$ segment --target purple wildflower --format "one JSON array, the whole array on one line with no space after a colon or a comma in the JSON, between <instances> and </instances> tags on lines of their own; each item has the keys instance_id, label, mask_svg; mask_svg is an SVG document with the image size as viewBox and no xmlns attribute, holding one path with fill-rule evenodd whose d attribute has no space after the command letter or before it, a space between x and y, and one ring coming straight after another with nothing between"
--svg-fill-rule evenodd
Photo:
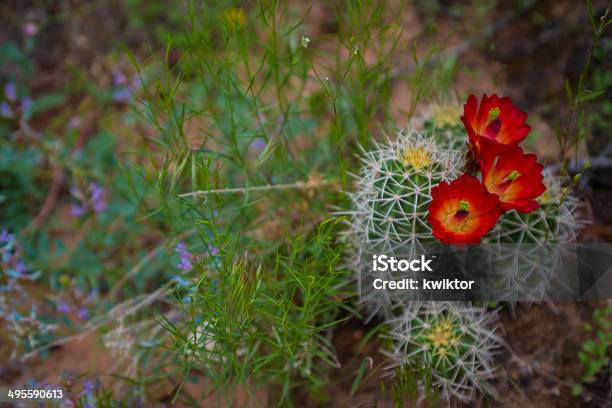
<instances>
[{"instance_id":1,"label":"purple wildflower","mask_svg":"<svg viewBox=\"0 0 612 408\"><path fill-rule=\"evenodd\" d=\"M113 101L118 104L124 104L128 102L132 94L128 87L123 87L114 91L113 96Z\"/></svg>"},{"instance_id":2,"label":"purple wildflower","mask_svg":"<svg viewBox=\"0 0 612 408\"><path fill-rule=\"evenodd\" d=\"M135 91L141 87L141 79L136 75L131 75L127 76L124 72L119 69L113 69L112 74L112 82L115 89L114 90L112 98L113 102L120 104L125 104L129 102Z\"/></svg>"},{"instance_id":3,"label":"purple wildflower","mask_svg":"<svg viewBox=\"0 0 612 408\"><path fill-rule=\"evenodd\" d=\"M190 260L188 258L182 257L181 256L179 264L177 265L179 269L186 271L192 268L192 264Z\"/></svg>"},{"instance_id":4,"label":"purple wildflower","mask_svg":"<svg viewBox=\"0 0 612 408\"><path fill-rule=\"evenodd\" d=\"M253 140L249 146L249 149L253 152L257 154L261 153L265 148L267 143L266 142L263 138L259 137Z\"/></svg>"},{"instance_id":5,"label":"purple wildflower","mask_svg":"<svg viewBox=\"0 0 612 408\"><path fill-rule=\"evenodd\" d=\"M74 204L72 204L71 209L71 213L74 217L78 218L84 215L85 211L85 207L80 205Z\"/></svg>"},{"instance_id":6,"label":"purple wildflower","mask_svg":"<svg viewBox=\"0 0 612 408\"><path fill-rule=\"evenodd\" d=\"M27 272L27 269L23 261L17 261L15 265L14 271L19 275L22 275Z\"/></svg>"},{"instance_id":7,"label":"purple wildflower","mask_svg":"<svg viewBox=\"0 0 612 408\"><path fill-rule=\"evenodd\" d=\"M175 252L179 253L180 261L178 265L177 264L178 268L185 271L191 269L193 265L191 261L192 255L187 250L184 241L181 241L176 245Z\"/></svg>"},{"instance_id":8,"label":"purple wildflower","mask_svg":"<svg viewBox=\"0 0 612 408\"><path fill-rule=\"evenodd\" d=\"M77 313L80 320L87 320L89 316L89 312L85 307L81 307L80 309L79 307L78 313Z\"/></svg>"},{"instance_id":9,"label":"purple wildflower","mask_svg":"<svg viewBox=\"0 0 612 408\"><path fill-rule=\"evenodd\" d=\"M62 407L71 408L76 407L76 405L72 399L70 398L68 398L63 400L61 405Z\"/></svg>"},{"instance_id":10,"label":"purple wildflower","mask_svg":"<svg viewBox=\"0 0 612 408\"><path fill-rule=\"evenodd\" d=\"M91 395L91 394L95 387L93 382L90 380L86 380L83 385L83 390L87 395Z\"/></svg>"},{"instance_id":11,"label":"purple wildflower","mask_svg":"<svg viewBox=\"0 0 612 408\"><path fill-rule=\"evenodd\" d=\"M23 33L26 37L30 38L34 36L38 33L38 27L35 23L31 22L27 22L23 27Z\"/></svg>"},{"instance_id":12,"label":"purple wildflower","mask_svg":"<svg viewBox=\"0 0 612 408\"><path fill-rule=\"evenodd\" d=\"M93 206L94 210L99 213L104 211L106 208L106 203L104 199L104 189L93 181L90 185L91 199Z\"/></svg>"},{"instance_id":13,"label":"purple wildflower","mask_svg":"<svg viewBox=\"0 0 612 408\"><path fill-rule=\"evenodd\" d=\"M215 256L219 254L219 248L211 244L208 244L208 250L210 254L210 255Z\"/></svg>"},{"instance_id":14,"label":"purple wildflower","mask_svg":"<svg viewBox=\"0 0 612 408\"><path fill-rule=\"evenodd\" d=\"M0 234L0 243L9 243L13 241L14 240L14 236L8 232L8 231L5 227Z\"/></svg>"},{"instance_id":15,"label":"purple wildflower","mask_svg":"<svg viewBox=\"0 0 612 408\"><path fill-rule=\"evenodd\" d=\"M126 76L121 70L117 69L113 69L111 73L113 85L118 86L122 86L126 84L127 82L127 78Z\"/></svg>"},{"instance_id":16,"label":"purple wildflower","mask_svg":"<svg viewBox=\"0 0 612 408\"><path fill-rule=\"evenodd\" d=\"M0 269L10 269L15 261L16 255L16 249L15 251L16 244L14 236L5 229L4 228L0 234L0 266L3 266Z\"/></svg>"},{"instance_id":17,"label":"purple wildflower","mask_svg":"<svg viewBox=\"0 0 612 408\"><path fill-rule=\"evenodd\" d=\"M30 113L29 112L32 106L32 101L30 98L26 97L25 96L22 100L21 105L22 114Z\"/></svg>"},{"instance_id":18,"label":"purple wildflower","mask_svg":"<svg viewBox=\"0 0 612 408\"><path fill-rule=\"evenodd\" d=\"M66 313L70 312L71 308L69 304L64 301L60 301L57 305L57 311L60 313Z\"/></svg>"},{"instance_id":19,"label":"purple wildflower","mask_svg":"<svg viewBox=\"0 0 612 408\"><path fill-rule=\"evenodd\" d=\"M88 304L92 303L94 301L98 298L99 294L99 292L97 288L93 288L90 292L85 301Z\"/></svg>"},{"instance_id":20,"label":"purple wildflower","mask_svg":"<svg viewBox=\"0 0 612 408\"><path fill-rule=\"evenodd\" d=\"M78 218L84 215L88 210L92 210L98 213L102 212L107 208L107 203L104 197L105 189L96 182L90 182L85 193L76 186L70 189L71 194L80 202L72 204L71 208L71 212L73 216Z\"/></svg>"},{"instance_id":21,"label":"purple wildflower","mask_svg":"<svg viewBox=\"0 0 612 408\"><path fill-rule=\"evenodd\" d=\"M11 102L15 102L17 99L17 93L16 86L12 83L6 83L4 89L4 93L7 100Z\"/></svg>"},{"instance_id":22,"label":"purple wildflower","mask_svg":"<svg viewBox=\"0 0 612 408\"><path fill-rule=\"evenodd\" d=\"M1 116L8 119L11 118L12 118L13 114L12 110L8 103L4 102L0 105L0 116Z\"/></svg>"},{"instance_id":23,"label":"purple wildflower","mask_svg":"<svg viewBox=\"0 0 612 408\"><path fill-rule=\"evenodd\" d=\"M130 85L131 90L134 91L140 88L142 84L142 82L139 76L134 76Z\"/></svg>"}]
</instances>

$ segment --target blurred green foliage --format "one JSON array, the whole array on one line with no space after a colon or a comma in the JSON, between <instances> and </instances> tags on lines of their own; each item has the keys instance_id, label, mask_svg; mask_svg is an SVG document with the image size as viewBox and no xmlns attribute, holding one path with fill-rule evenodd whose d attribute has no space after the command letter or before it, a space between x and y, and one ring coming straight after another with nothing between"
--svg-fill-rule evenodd
<instances>
[{"instance_id":1,"label":"blurred green foliage","mask_svg":"<svg viewBox=\"0 0 612 408\"><path fill-rule=\"evenodd\" d=\"M578 355L579 359L584 371L581 379L582 383L589 384L595 382L597 378L604 370L609 369L610 361L610 357L612 350L612 306L597 307L593 312L592 319L592 323L585 324L585 330L590 334L590 339L586 341L582 344L582 348ZM584 389L582 384L576 384L572 389L572 393L576 396L583 394Z\"/></svg>"}]
</instances>

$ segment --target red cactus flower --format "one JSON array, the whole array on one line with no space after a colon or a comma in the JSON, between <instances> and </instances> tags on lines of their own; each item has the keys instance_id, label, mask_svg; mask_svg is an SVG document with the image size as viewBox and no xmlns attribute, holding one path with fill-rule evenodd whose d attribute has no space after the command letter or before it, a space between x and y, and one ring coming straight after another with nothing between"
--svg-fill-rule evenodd
<instances>
[{"instance_id":1,"label":"red cactus flower","mask_svg":"<svg viewBox=\"0 0 612 408\"><path fill-rule=\"evenodd\" d=\"M428 209L429 213L428 220L432 227L432 233L437 239L446 244L459 244L478 243L482 237L492 228L501 214L498 197L487 192L477 178L469 175L464 175L449 183L443 182L432 188L432 200Z\"/></svg>"},{"instance_id":2,"label":"red cactus flower","mask_svg":"<svg viewBox=\"0 0 612 408\"><path fill-rule=\"evenodd\" d=\"M480 164L482 173L483 183L488 192L497 195L500 201L500 205L503 210L515 209L521 212L528 213L540 207L535 199L547 189L542 181L543 177L542 172L543 166L537 162L537 157L533 154L525 154L519 146L514 146L497 155L487 153L483 156Z\"/></svg>"},{"instance_id":3,"label":"red cactus flower","mask_svg":"<svg viewBox=\"0 0 612 408\"><path fill-rule=\"evenodd\" d=\"M509 146L516 145L522 141L530 131L530 127L525 124L527 113L521 111L514 105L509 97L499 97L494 94L489 97L483 94L479 108L476 96L470 95L464 107L464 113L461 119L466 129L473 152L478 158L485 149L497 154Z\"/></svg>"}]
</instances>

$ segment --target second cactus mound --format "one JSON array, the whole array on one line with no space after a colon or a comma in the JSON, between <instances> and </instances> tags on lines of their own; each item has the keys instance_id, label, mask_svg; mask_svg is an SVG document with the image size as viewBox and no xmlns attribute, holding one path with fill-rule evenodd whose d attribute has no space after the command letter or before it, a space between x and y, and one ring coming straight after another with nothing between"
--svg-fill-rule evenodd
<instances>
[{"instance_id":1,"label":"second cactus mound","mask_svg":"<svg viewBox=\"0 0 612 408\"><path fill-rule=\"evenodd\" d=\"M455 302L413 302L400 317L390 321L392 329L391 336L394 342L393 351L389 354L393 361L392 369L396 370L407 367L412 368L408 373L414 373L414 368L422 367L431 375L431 384L439 390L444 400L457 399L461 401L470 401L476 391L483 391L487 386L486 381L494 376L493 363L493 356L500 342L494 332L498 314L480 308Z\"/></svg>"},{"instance_id":2,"label":"second cactus mound","mask_svg":"<svg viewBox=\"0 0 612 408\"><path fill-rule=\"evenodd\" d=\"M349 257L350 267L357 272L357 279L363 282L371 282L374 278L369 262L364 261L371 259L371 254L384 253L391 255L399 251L405 256L412 257L425 253L427 244L435 242L429 225L426 220L427 208L431 200L431 188L442 181L447 181L457 176L462 165L462 156L456 151L440 145L431 138L426 137L413 129L407 129L398 133L396 141L385 144L376 144L374 149L363 154L363 164L360 174L356 175L356 190L349 195L353 205L353 210L349 212L350 222L348 233L351 251ZM390 298L388 293L372 290L371 285L363 284L361 297L370 309L388 316L400 300Z\"/></svg>"},{"instance_id":3,"label":"second cactus mound","mask_svg":"<svg viewBox=\"0 0 612 408\"><path fill-rule=\"evenodd\" d=\"M552 292L561 298L572 288L560 288L559 281L563 273L565 264L572 265L575 261L576 254L571 245L567 245L575 242L578 234L584 225L578 215L580 204L578 200L570 194L568 189L562 186L562 180L546 171L544 182L548 190L538 199L541 207L526 215L513 210L506 213L484 241L489 253L490 271L497 277L500 284L496 297L510 301L522 300L535 301L549 299ZM549 289L554 282L554 290Z\"/></svg>"},{"instance_id":4,"label":"second cactus mound","mask_svg":"<svg viewBox=\"0 0 612 408\"><path fill-rule=\"evenodd\" d=\"M462 110L461 105L455 101L444 102L433 104L427 108L425 112L417 118L417 122L421 122L424 133L435 140L440 146L444 146L448 149L459 151L463 151L466 146L466 138L465 131L461 122L460 117Z\"/></svg>"},{"instance_id":5,"label":"second cactus mound","mask_svg":"<svg viewBox=\"0 0 612 408\"><path fill-rule=\"evenodd\" d=\"M545 171L544 183L548 189L537 199L541 207L530 213L526 214L520 213L515 210L510 211L502 217L494 230L489 234L488 241L503 244L515 243L513 244L566 243L575 242L578 233L584 224L578 219L579 201L564 188L560 179Z\"/></svg>"}]
</instances>

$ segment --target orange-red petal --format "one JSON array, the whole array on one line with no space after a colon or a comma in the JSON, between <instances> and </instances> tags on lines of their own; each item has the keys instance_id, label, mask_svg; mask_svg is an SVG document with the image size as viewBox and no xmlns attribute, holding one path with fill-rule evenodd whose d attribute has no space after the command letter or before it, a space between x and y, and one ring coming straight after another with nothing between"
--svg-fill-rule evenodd
<instances>
[{"instance_id":1,"label":"orange-red petal","mask_svg":"<svg viewBox=\"0 0 612 408\"><path fill-rule=\"evenodd\" d=\"M464 108L464 113L461 119L466 129L473 152L478 158L487 149L491 149L495 152L500 152L510 146L517 145L526 137L530 130L529 126L525 124L528 115L513 105L510 97L499 97L494 94L490 96L483 95L479 107L477 98L473 95L469 96Z\"/></svg>"},{"instance_id":2,"label":"orange-red petal","mask_svg":"<svg viewBox=\"0 0 612 408\"><path fill-rule=\"evenodd\" d=\"M485 154L480 162L483 184L487 191L498 196L501 208L505 210L515 209L521 212L530 212L540 207L535 199L547 189L542 181L543 177L542 172L543 166L537 162L537 157L532 154L525 154L519 146L513 146L498 154Z\"/></svg>"},{"instance_id":3,"label":"orange-red petal","mask_svg":"<svg viewBox=\"0 0 612 408\"><path fill-rule=\"evenodd\" d=\"M499 206L499 199L494 195L487 192L477 178L469 175L464 175L449 183L443 182L432 189L432 201L429 206L428 222L432 225L432 233L435 238L446 244L461 244L478 243L482 237L492 228L501 214L501 210Z\"/></svg>"}]
</instances>

